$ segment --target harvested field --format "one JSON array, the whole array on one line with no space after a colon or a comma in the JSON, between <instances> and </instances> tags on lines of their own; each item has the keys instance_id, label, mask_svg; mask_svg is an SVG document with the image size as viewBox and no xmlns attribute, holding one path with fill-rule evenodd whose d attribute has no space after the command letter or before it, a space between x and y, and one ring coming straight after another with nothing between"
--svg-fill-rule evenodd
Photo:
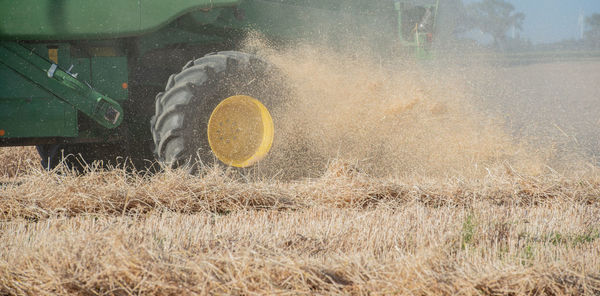
<instances>
[{"instance_id":1,"label":"harvested field","mask_svg":"<svg viewBox=\"0 0 600 296\"><path fill-rule=\"evenodd\" d=\"M550 64L509 67L480 74L464 72L436 80L439 85L424 84L418 79L393 79L359 61L341 67L338 60L324 56L315 60L305 59L316 51L300 53L273 54L273 60L290 76L298 89L295 121L304 117L307 128L295 132L318 149L303 152L309 163L288 157L290 150L279 151L262 168L276 177L266 177L259 171L237 171L214 166L195 176L174 169L152 175L136 174L123 169L94 169L80 176L61 167L53 172L42 171L34 148L0 148L0 295L53 295L58 294L101 295L275 294L436 295L600 295L600 176L593 158L594 142L576 138L590 132L591 112L579 117L569 113L553 121L543 114L535 113L544 131L553 123L585 129L567 141L558 141L568 129L532 137L537 128L527 121L526 112L555 112L556 105L540 111L537 104L550 105L547 101L529 99L536 93L513 86L481 87L490 76L509 85L521 82L515 72L554 73L528 83L576 109L591 103L597 86L589 81L578 85L577 93L562 92L563 83L554 91L541 81L565 79L547 68L577 68L582 65ZM479 110L490 106L514 117L509 123ZM311 106L321 110L339 110L336 117L323 112L307 113ZM364 97L372 98L369 108L355 108ZM353 86L351 90L330 88L331 83ZM498 96L506 96L507 105L495 104ZM288 135L282 145L293 146ZM590 65L587 74L599 75ZM537 144L559 142L557 146ZM579 81L578 73L568 76ZM409 73L422 78L417 70ZM328 77L327 84L317 77Z\"/></svg>"},{"instance_id":2,"label":"harvested field","mask_svg":"<svg viewBox=\"0 0 600 296\"><path fill-rule=\"evenodd\" d=\"M476 181L449 180L409 180L376 178L354 171L345 163L333 162L321 178L289 182L250 182L234 178L221 169L213 169L201 176L188 176L184 172L174 171L146 177L129 174L123 170L97 171L81 176L34 171L2 184L0 211L2 222L0 230L0 291L4 294L248 294L252 293L317 294L596 294L600 292L600 177L569 179L558 175L522 176L508 171Z\"/></svg>"},{"instance_id":3,"label":"harvested field","mask_svg":"<svg viewBox=\"0 0 600 296\"><path fill-rule=\"evenodd\" d=\"M0 148L0 182L5 179L18 175L22 175L33 168L36 168L39 163L39 157L34 147L14 147L12 148Z\"/></svg>"}]
</instances>

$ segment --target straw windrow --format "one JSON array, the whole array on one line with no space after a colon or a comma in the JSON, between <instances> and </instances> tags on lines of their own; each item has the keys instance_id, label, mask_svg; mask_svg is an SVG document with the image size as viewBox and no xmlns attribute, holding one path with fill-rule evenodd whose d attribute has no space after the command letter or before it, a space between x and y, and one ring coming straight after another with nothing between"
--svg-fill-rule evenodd
<instances>
[{"instance_id":1,"label":"straw windrow","mask_svg":"<svg viewBox=\"0 0 600 296\"><path fill-rule=\"evenodd\" d=\"M370 177L345 161L332 162L320 178L289 182L244 180L217 167L199 176L190 176L178 171L169 171L152 176L133 175L119 169L108 171L96 170L80 176L35 170L9 178L0 191L0 251L0 294L6 294L262 294L366 294L372 292L384 294L592 294L600 292L600 238L599 179L592 177L575 180L553 175L530 177L509 173L477 181L453 180L403 180Z\"/></svg>"}]
</instances>

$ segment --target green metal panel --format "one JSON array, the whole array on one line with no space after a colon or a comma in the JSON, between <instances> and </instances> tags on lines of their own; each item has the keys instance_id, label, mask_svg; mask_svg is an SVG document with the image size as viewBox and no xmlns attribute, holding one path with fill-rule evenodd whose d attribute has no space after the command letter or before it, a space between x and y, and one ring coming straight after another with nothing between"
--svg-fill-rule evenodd
<instances>
[{"instance_id":1,"label":"green metal panel","mask_svg":"<svg viewBox=\"0 0 600 296\"><path fill-rule=\"evenodd\" d=\"M39 87L34 83L17 74L12 70L0 63L0 128L6 132L3 138L44 137L74 137L78 136L77 121L77 111L70 105L60 100L50 93ZM58 62L70 63L69 48L67 44L55 44L58 48ZM47 53L47 46L43 44L36 44L32 46L32 51L42 54Z\"/></svg>"},{"instance_id":2,"label":"green metal panel","mask_svg":"<svg viewBox=\"0 0 600 296\"><path fill-rule=\"evenodd\" d=\"M87 85L79 81L70 74L59 68L54 64L34 53L30 50L14 42L0 42L0 62L15 72L34 83L39 87L51 93L57 97L73 106L91 118L99 124L109 129L119 126L123 118L123 111L121 106L116 102L110 98L99 93Z\"/></svg>"},{"instance_id":3,"label":"green metal panel","mask_svg":"<svg viewBox=\"0 0 600 296\"><path fill-rule=\"evenodd\" d=\"M39 84L27 79L2 63L8 62L0 60L0 113L0 121L6 133L4 137L20 138L25 137L74 137L78 135L78 113L75 107L60 99ZM128 90L123 88L123 84L128 82L127 58L123 56L103 56L81 57L83 53L75 51L75 58L72 54L71 45L66 43L56 43L46 44L32 43L27 45L29 55L48 58L49 48L56 48L59 63L64 70L72 66L72 72L77 74L77 78L88 83L96 90L113 98L120 102L126 101L128 95ZM95 55L114 52L103 47L84 47L85 55ZM20 68L27 68L29 72L35 72L41 70L39 65L31 64ZM51 64L45 60L46 66L41 66L45 72ZM50 80L44 71L40 77L44 80ZM80 97L76 100L82 103L86 101L85 97ZM24 59L16 65L27 63ZM5 46L9 43L0 43L0 47ZM106 128L98 126L100 132ZM97 134L102 136L106 132L101 132ZM85 84L84 89L90 89Z\"/></svg>"},{"instance_id":4,"label":"green metal panel","mask_svg":"<svg viewBox=\"0 0 600 296\"><path fill-rule=\"evenodd\" d=\"M65 0L0 0L0 35L2 39L35 40L57 39L92 38L100 38L114 34L130 34L140 29L140 10L138 0L105 0L101 1Z\"/></svg>"},{"instance_id":5,"label":"green metal panel","mask_svg":"<svg viewBox=\"0 0 600 296\"><path fill-rule=\"evenodd\" d=\"M370 2L355 0L326 0L322 1L310 0L246 0L234 9L224 10L222 15L214 22L209 25L216 28L227 28L238 29L242 31L255 30L273 39L286 40L299 40L322 41L334 46L367 45L372 49L378 49L387 50L392 48L394 42L398 40L396 23L397 17L392 0L385 0Z\"/></svg>"},{"instance_id":6,"label":"green metal panel","mask_svg":"<svg viewBox=\"0 0 600 296\"><path fill-rule=\"evenodd\" d=\"M5 134L1 138L53 137L78 137L77 118L77 111L70 105L56 98L49 97L47 98L34 98L12 99L0 98L0 129L4 130Z\"/></svg>"},{"instance_id":7,"label":"green metal panel","mask_svg":"<svg viewBox=\"0 0 600 296\"><path fill-rule=\"evenodd\" d=\"M219 7L238 5L241 1L239 0L172 0L167 1L161 0L141 0L141 28L156 28L166 24L178 17L193 10L205 9L206 10Z\"/></svg>"},{"instance_id":8,"label":"green metal panel","mask_svg":"<svg viewBox=\"0 0 600 296\"><path fill-rule=\"evenodd\" d=\"M64 40L87 39L114 38L137 35L153 30L192 10L234 5L239 3L239 0L174 0L170 1L158 0L23 0L0 0L0 39L23 40Z\"/></svg>"},{"instance_id":9,"label":"green metal panel","mask_svg":"<svg viewBox=\"0 0 600 296\"><path fill-rule=\"evenodd\" d=\"M104 94L117 101L121 102L126 100L128 96L128 90L122 87L123 83L128 83L127 57L106 57L95 57L91 58L91 67L92 71L91 78L91 86L99 92Z\"/></svg>"}]
</instances>

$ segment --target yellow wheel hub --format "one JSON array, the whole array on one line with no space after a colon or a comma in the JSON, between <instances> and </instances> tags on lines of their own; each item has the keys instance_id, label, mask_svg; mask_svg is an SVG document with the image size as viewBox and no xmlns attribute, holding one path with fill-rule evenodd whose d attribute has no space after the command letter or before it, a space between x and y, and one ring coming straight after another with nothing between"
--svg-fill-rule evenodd
<instances>
[{"instance_id":1,"label":"yellow wheel hub","mask_svg":"<svg viewBox=\"0 0 600 296\"><path fill-rule=\"evenodd\" d=\"M208 138L209 144L213 152L219 160L226 164L236 167L249 167L264 158L269 151L272 145L274 134L274 127L272 118L267 108L260 102L256 99L249 96L241 95L235 95L224 100L213 110L208 123Z\"/></svg>"}]
</instances>

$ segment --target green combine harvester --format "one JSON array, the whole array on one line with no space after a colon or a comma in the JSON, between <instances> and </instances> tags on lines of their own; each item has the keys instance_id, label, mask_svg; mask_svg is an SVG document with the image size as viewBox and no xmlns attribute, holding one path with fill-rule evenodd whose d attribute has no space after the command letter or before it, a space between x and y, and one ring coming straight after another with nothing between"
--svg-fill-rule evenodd
<instances>
[{"instance_id":1,"label":"green combine harvester","mask_svg":"<svg viewBox=\"0 0 600 296\"><path fill-rule=\"evenodd\" d=\"M73 155L70 165L75 166L98 160L110 161L119 156L128 157L137 165L143 165L142 160L158 161L166 166L179 167L198 159L206 163L216 158L228 166L249 167L262 159L269 153L277 127L269 111L278 105L285 91L274 75L278 71L258 56L237 50L249 32L258 32L277 45L308 40L321 40L338 45L357 41L382 50L388 58L397 57L400 52L409 52L418 58L429 58L436 29L438 1L359 0L102 0L0 0L0 146L36 145L44 167L51 169L58 165L64 156Z\"/></svg>"}]
</instances>

